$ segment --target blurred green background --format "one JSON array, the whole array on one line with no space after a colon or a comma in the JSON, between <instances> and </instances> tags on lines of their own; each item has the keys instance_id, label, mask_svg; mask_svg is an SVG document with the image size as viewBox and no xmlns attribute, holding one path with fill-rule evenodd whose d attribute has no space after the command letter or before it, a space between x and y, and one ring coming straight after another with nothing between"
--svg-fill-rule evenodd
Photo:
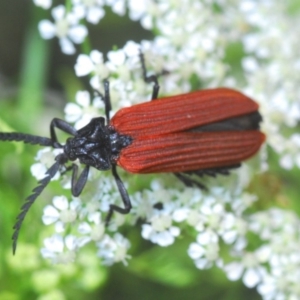
<instances>
[{"instance_id":1,"label":"blurred green background","mask_svg":"<svg viewBox=\"0 0 300 300\"><path fill-rule=\"evenodd\" d=\"M87 249L73 266L54 266L41 259L38 246L43 243L40 234L42 209L45 204L42 199L51 199L58 187L53 183L51 188L46 189L27 215L20 237L19 247L16 255L12 257L11 248L12 226L24 200L30 193L36 182L32 177L30 171L38 147L9 143L0 143L0 228L1 232L0 247L0 300L27 299L190 299L261 299L254 289L246 289L241 282L231 282L227 280L225 274L216 268L206 271L197 270L186 252L190 242L188 238L180 239L169 248L160 248L140 238L140 228L126 228L125 234L133 244L130 253L133 257L127 268L120 264L110 267L101 266L91 249ZM49 17L49 13L37 8L28 0L1 0L0 8L0 131L20 131L45 136L49 136L49 122L54 117L62 117L64 104L74 99L75 92L84 84L75 77L73 69L76 57L62 54L56 39L48 41L42 40L37 29L38 20ZM267 208L273 205L290 208L300 212L297 185L299 178L299 171L286 172L280 169L277 164L277 156L270 153L271 164L270 171L257 177L249 190L260 197L255 209ZM133 22L126 17L118 17L108 10L105 18L96 26L89 26L92 47L105 53L115 46L121 47L129 40L139 41L152 38L152 33L144 30L137 22ZM233 65L239 65L239 45L234 45L229 51L228 58Z\"/></svg>"}]
</instances>

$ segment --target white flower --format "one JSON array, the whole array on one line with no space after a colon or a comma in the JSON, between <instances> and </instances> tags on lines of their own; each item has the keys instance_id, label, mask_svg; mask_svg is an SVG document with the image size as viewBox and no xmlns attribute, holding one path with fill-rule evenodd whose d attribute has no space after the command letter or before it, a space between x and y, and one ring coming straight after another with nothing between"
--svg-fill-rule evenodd
<instances>
[{"instance_id":1,"label":"white flower","mask_svg":"<svg viewBox=\"0 0 300 300\"><path fill-rule=\"evenodd\" d=\"M52 4L52 0L33 0L33 1L35 5L43 8L44 9L48 9L50 8Z\"/></svg>"},{"instance_id":2,"label":"white flower","mask_svg":"<svg viewBox=\"0 0 300 300\"><path fill-rule=\"evenodd\" d=\"M137 192L132 195L131 194L132 210L131 210L133 217L133 223L136 223L139 218L144 219L150 219L153 213L153 207L155 203L156 203L154 198L153 200L153 195L150 190L145 190L142 192Z\"/></svg>"},{"instance_id":3,"label":"white flower","mask_svg":"<svg viewBox=\"0 0 300 300\"><path fill-rule=\"evenodd\" d=\"M259 261L255 253L245 253L242 258L240 262L233 262L228 264L224 266L224 271L226 272L227 276L230 280L237 280L242 277L243 282L247 287L252 288L262 281L262 279L265 273L265 269L261 266Z\"/></svg>"},{"instance_id":4,"label":"white flower","mask_svg":"<svg viewBox=\"0 0 300 300\"><path fill-rule=\"evenodd\" d=\"M65 7L62 4L52 9L52 15L56 23L53 23L48 20L41 20L38 26L41 36L45 39L50 39L56 36L59 38L59 42L63 53L68 54L74 54L76 50L73 43L79 44L83 42L87 34L87 28L83 25L79 24L78 18L70 13L66 13Z\"/></svg>"},{"instance_id":5,"label":"white flower","mask_svg":"<svg viewBox=\"0 0 300 300\"><path fill-rule=\"evenodd\" d=\"M295 165L299 168L300 168L300 134L295 133L291 136L289 140L285 142L284 149L285 147L284 152L287 153L283 155L280 160L280 165L284 168L289 170L290 169Z\"/></svg>"},{"instance_id":6,"label":"white flower","mask_svg":"<svg viewBox=\"0 0 300 300\"><path fill-rule=\"evenodd\" d=\"M124 0L106 0L106 5L109 5L114 13L115 13L122 16L125 15L126 11L126 1Z\"/></svg>"},{"instance_id":7,"label":"white flower","mask_svg":"<svg viewBox=\"0 0 300 300\"><path fill-rule=\"evenodd\" d=\"M77 76L84 76L89 74L92 73L92 77L90 81L91 86L96 90L100 90L102 87L102 81L107 78L108 78L109 74L109 70L103 60L103 54L96 50L92 50L89 56L84 54L80 54L77 59L75 67L75 71Z\"/></svg>"},{"instance_id":8,"label":"white flower","mask_svg":"<svg viewBox=\"0 0 300 300\"><path fill-rule=\"evenodd\" d=\"M215 261L217 264L221 264L220 256L219 255L219 250L218 237L212 230L207 230L198 234L197 239L197 243L192 243L189 247L188 252L189 256L193 259L197 268L202 269L210 268Z\"/></svg>"},{"instance_id":9,"label":"white flower","mask_svg":"<svg viewBox=\"0 0 300 300\"><path fill-rule=\"evenodd\" d=\"M64 238L61 236L56 234L51 237L44 240L44 246L46 247L41 249L41 253L44 258L48 258L51 259L52 263L57 264L61 263L64 264L70 263L74 262L76 255L77 245L77 241L75 236L69 235Z\"/></svg>"},{"instance_id":10,"label":"white flower","mask_svg":"<svg viewBox=\"0 0 300 300\"><path fill-rule=\"evenodd\" d=\"M151 241L152 242L164 247L173 244L175 240L175 237L179 236L180 232L180 228L173 226L171 226L171 218L170 216L166 216L160 215L162 216L157 216L152 218L152 222L149 226L149 224L143 224L142 227L142 237Z\"/></svg>"},{"instance_id":11,"label":"white flower","mask_svg":"<svg viewBox=\"0 0 300 300\"><path fill-rule=\"evenodd\" d=\"M103 222L101 222L101 216L100 212L97 212L89 214L88 219L89 222L83 222L79 225L78 230L82 235L86 235L87 237L86 243L87 242L92 240L95 241L100 241L103 237L105 230L105 226Z\"/></svg>"},{"instance_id":12,"label":"white flower","mask_svg":"<svg viewBox=\"0 0 300 300\"><path fill-rule=\"evenodd\" d=\"M78 129L82 128L90 122L93 117L99 117L99 108L103 108L105 103L101 100L99 96L94 98L91 104L90 93L87 91L78 91L75 96L77 104L75 103L67 103L65 110L66 117L64 118L69 122L74 123L75 121L74 128Z\"/></svg>"},{"instance_id":13,"label":"white flower","mask_svg":"<svg viewBox=\"0 0 300 300\"><path fill-rule=\"evenodd\" d=\"M58 154L62 153L62 149L54 149L47 147L46 148L39 150L36 155L35 160L39 162L32 165L31 168L31 172L34 177L38 180L40 180L44 178L47 171L55 162L55 158ZM59 172L57 172L53 178L50 180L57 180L60 176Z\"/></svg>"},{"instance_id":14,"label":"white flower","mask_svg":"<svg viewBox=\"0 0 300 300\"><path fill-rule=\"evenodd\" d=\"M179 227L173 226L173 222L172 215L176 206L171 202L165 203L168 198L163 197L164 192L161 194L159 190L154 193L156 202L163 206L157 209L156 208L151 210L151 214L148 213L148 217L146 221L148 223L142 225L142 237L151 241L152 242L164 247L170 245L175 242L175 237L179 236L180 232ZM152 186L155 190L155 185L153 181Z\"/></svg>"},{"instance_id":15,"label":"white flower","mask_svg":"<svg viewBox=\"0 0 300 300\"><path fill-rule=\"evenodd\" d=\"M108 60L106 64L111 73L117 73L119 77L122 81L127 82L130 80L130 75L129 66L125 64L126 60L126 55L123 49L118 50L114 51L109 51L107 55L108 59Z\"/></svg>"},{"instance_id":16,"label":"white flower","mask_svg":"<svg viewBox=\"0 0 300 300\"><path fill-rule=\"evenodd\" d=\"M97 244L98 250L97 254L103 261L102 263L106 265L111 265L114 263L121 262L125 265L127 265L127 260L131 258L132 257L127 254L127 250L129 249L130 245L129 241L122 236L121 234L117 233L112 237L111 237L107 235Z\"/></svg>"},{"instance_id":17,"label":"white flower","mask_svg":"<svg viewBox=\"0 0 300 300\"><path fill-rule=\"evenodd\" d=\"M259 65L257 61L254 57L250 56L251 57L247 57L243 58L242 63L242 65L245 71L248 72L254 72L258 70L259 69Z\"/></svg>"},{"instance_id":18,"label":"white flower","mask_svg":"<svg viewBox=\"0 0 300 300\"><path fill-rule=\"evenodd\" d=\"M157 8L157 4L152 1L146 0L140 0L142 1L134 0L130 0L128 4L129 8L129 10L130 18L135 21L141 19L140 21L144 28L148 29L148 30L152 28L153 25L152 20L152 15L156 13ZM147 11L152 13L147 13Z\"/></svg>"},{"instance_id":19,"label":"white flower","mask_svg":"<svg viewBox=\"0 0 300 300\"><path fill-rule=\"evenodd\" d=\"M80 18L84 18L85 17L87 21L93 24L97 24L104 17L105 13L105 12L103 8L104 4L104 0L72 0L73 5L73 9L75 12Z\"/></svg>"},{"instance_id":20,"label":"white flower","mask_svg":"<svg viewBox=\"0 0 300 300\"><path fill-rule=\"evenodd\" d=\"M75 221L77 217L77 210L80 205L80 201L78 199L74 200L69 203L66 197L64 196L55 196L52 201L53 202L53 206L51 205L47 205L44 209L44 213L42 217L42 219L45 225L49 225L50 224L55 223L55 228L58 233L62 232L66 228L64 228L66 223L71 223Z\"/></svg>"}]
</instances>

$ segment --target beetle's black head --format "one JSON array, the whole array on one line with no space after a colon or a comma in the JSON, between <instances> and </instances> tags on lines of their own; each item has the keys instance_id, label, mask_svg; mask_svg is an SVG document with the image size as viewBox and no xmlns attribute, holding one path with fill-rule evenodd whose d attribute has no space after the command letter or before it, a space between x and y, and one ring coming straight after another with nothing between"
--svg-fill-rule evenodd
<instances>
[{"instance_id":1,"label":"beetle's black head","mask_svg":"<svg viewBox=\"0 0 300 300\"><path fill-rule=\"evenodd\" d=\"M76 136L71 138L67 139L66 143L63 148L65 154L69 160L73 161L79 159L80 163L91 166L99 170L106 170L111 168L111 146L109 133L107 128L104 123L104 118L100 117L92 119L90 123L81 129L77 131Z\"/></svg>"}]
</instances>

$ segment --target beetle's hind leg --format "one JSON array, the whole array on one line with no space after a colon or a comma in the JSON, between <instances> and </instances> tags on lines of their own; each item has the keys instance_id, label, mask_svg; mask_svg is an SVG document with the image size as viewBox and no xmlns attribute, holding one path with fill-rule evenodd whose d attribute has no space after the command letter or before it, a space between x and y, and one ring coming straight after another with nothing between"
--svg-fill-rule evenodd
<instances>
[{"instance_id":1,"label":"beetle's hind leg","mask_svg":"<svg viewBox=\"0 0 300 300\"><path fill-rule=\"evenodd\" d=\"M185 186L190 187L196 186L201 189L203 190L207 190L207 187L205 185L198 181L193 179L188 175L184 173L173 173Z\"/></svg>"},{"instance_id":2,"label":"beetle's hind leg","mask_svg":"<svg viewBox=\"0 0 300 300\"><path fill-rule=\"evenodd\" d=\"M183 183L188 187L196 186L200 188L200 189L207 190L207 187L202 183L194 179L190 177L194 175L197 176L195 177L202 178L204 176L216 177L218 175L229 175L231 170L234 169L238 168L242 165L239 163L231 165L228 166L204 169L201 169L192 171L177 173L172 173Z\"/></svg>"}]
</instances>

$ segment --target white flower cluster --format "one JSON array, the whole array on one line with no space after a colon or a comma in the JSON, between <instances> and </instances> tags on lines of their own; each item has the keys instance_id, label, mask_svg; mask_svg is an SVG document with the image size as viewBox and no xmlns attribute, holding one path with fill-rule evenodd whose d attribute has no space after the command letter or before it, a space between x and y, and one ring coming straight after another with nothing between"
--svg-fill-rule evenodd
<instances>
[{"instance_id":1,"label":"white flower cluster","mask_svg":"<svg viewBox=\"0 0 300 300\"><path fill-rule=\"evenodd\" d=\"M176 94L190 91L196 80L197 87L229 86L242 90L260 103L260 110L263 116L262 130L266 133L268 145L279 154L280 165L284 168L300 167L300 134L285 135L286 129L295 127L300 119L300 88L299 81L300 61L298 51L300 19L287 13L287 2L281 1L219 0L215 1L207 0L197 1L191 0L173 1L125 0L74 0L68 12L62 5L52 9L54 22L41 21L39 28L44 38L59 37L63 53L70 54L75 53L74 43L81 43L88 35L87 27L79 23L83 19L96 25L104 16L103 5L109 5L116 14L123 15L127 8L130 19L139 21L148 30L154 29L158 34L153 41L143 41L139 45L129 41L122 49L109 52L106 60L98 50L79 55L75 67L76 76L91 75L90 84L96 91L103 92L102 81L109 76L113 110L148 100L152 87L143 83L138 55L139 48L143 50L147 66L155 73L168 70L170 75L160 77L161 94ZM127 217L116 213L107 231L104 227L102 213L107 212L111 202L120 205L120 197L111 178L93 171L87 184L94 193L83 192L81 196L68 203L64 197L55 198L52 205L45 208L43 219L45 224L55 224L53 237L45 240L45 247L42 251L43 255L57 262L73 261L78 250L88 243L94 242L99 256L106 265L121 261L126 264L130 242L118 233L118 228L126 222L134 225L139 218L145 221L141 229L142 237L158 245L165 247L175 242L182 230L188 228L195 239L187 251L198 269L209 268L214 265L224 270L230 280L242 279L246 287L256 287L264 299L299 299L300 262L299 247L300 219L292 212L276 209L250 214L246 211L257 198L242 191L248 185L254 172L250 166L242 168L234 179L231 187L223 188L211 187L208 194L197 189L183 188L180 183L171 186L157 180L152 182L150 188L130 195L133 208ZM93 117L104 114L103 105L98 95L94 99L85 91L78 91L75 103L69 103L65 110L67 121L74 122L76 128L82 127ZM235 68L228 63L227 51L233 44L242 48L240 68ZM48 165L40 159L51 154L39 155L40 164L33 171L38 178ZM35 4L47 9L52 5L50 0L34 0ZM228 250L232 261L225 261L221 254L223 248ZM250 246L249 233L256 235L260 242ZM268 169L265 149L261 156L263 170ZM66 174L62 177L64 186L70 188L70 178Z\"/></svg>"},{"instance_id":2,"label":"white flower cluster","mask_svg":"<svg viewBox=\"0 0 300 300\"><path fill-rule=\"evenodd\" d=\"M65 196L57 196L53 198L53 204L45 207L42 219L45 225L54 225L55 234L51 237L45 239L44 246L41 250L43 257L51 259L53 263L64 263L73 262L79 249L88 243L93 242L97 248L97 254L104 264L109 265L122 261L125 265L130 257L127 252L130 246L130 242L120 234L115 232L112 236L105 233L105 227L102 219L101 214L108 211L110 201L118 197L118 193L111 185L111 181L107 179L103 179L95 192L97 196L84 202L79 198L74 198L70 203ZM111 192L110 197L106 192Z\"/></svg>"},{"instance_id":3,"label":"white flower cluster","mask_svg":"<svg viewBox=\"0 0 300 300\"><path fill-rule=\"evenodd\" d=\"M52 9L52 15L54 22L47 20L41 20L38 27L42 37L45 39L50 39L56 37L58 37L62 52L68 55L75 54L76 50L74 44L81 44L88 34L88 30L86 26L79 23L83 20L93 24L98 24L105 14L104 5L109 5L116 14L125 15L125 1L123 0L71 0L71 9L68 11L64 5L58 5ZM34 0L34 4L45 9L49 9L52 5L52 0Z\"/></svg>"}]
</instances>

